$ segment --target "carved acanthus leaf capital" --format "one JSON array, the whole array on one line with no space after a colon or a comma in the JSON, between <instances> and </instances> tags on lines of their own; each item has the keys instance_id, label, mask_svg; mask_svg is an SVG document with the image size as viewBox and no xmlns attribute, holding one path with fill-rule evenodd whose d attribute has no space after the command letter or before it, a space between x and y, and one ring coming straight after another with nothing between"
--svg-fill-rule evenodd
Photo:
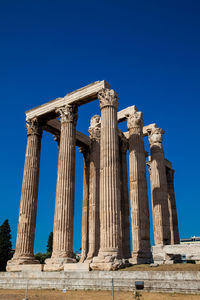
<instances>
[{"instance_id":1,"label":"carved acanthus leaf capital","mask_svg":"<svg viewBox=\"0 0 200 300\"><path fill-rule=\"evenodd\" d=\"M68 104L68 105L62 107L57 109L56 112L57 113L58 113L61 120L61 123L65 122L70 123L74 123L75 126L77 121L78 115L77 113L78 109L77 111L77 106Z\"/></svg>"},{"instance_id":2,"label":"carved acanthus leaf capital","mask_svg":"<svg viewBox=\"0 0 200 300\"><path fill-rule=\"evenodd\" d=\"M142 112L135 111L135 112L128 116L127 119L127 126L129 130L133 128L139 128L142 133L143 123L143 117Z\"/></svg>"},{"instance_id":3,"label":"carved acanthus leaf capital","mask_svg":"<svg viewBox=\"0 0 200 300\"><path fill-rule=\"evenodd\" d=\"M42 128L39 123L37 118L35 116L35 118L28 120L26 124L27 131L27 135L42 135Z\"/></svg>"},{"instance_id":4,"label":"carved acanthus leaf capital","mask_svg":"<svg viewBox=\"0 0 200 300\"><path fill-rule=\"evenodd\" d=\"M162 144L162 136L164 133L164 131L160 128L155 128L157 127L153 128L149 130L147 130L149 139L150 146L161 144Z\"/></svg>"},{"instance_id":5,"label":"carved acanthus leaf capital","mask_svg":"<svg viewBox=\"0 0 200 300\"><path fill-rule=\"evenodd\" d=\"M98 97L99 101L100 99L100 108L102 109L103 107L110 106L114 106L117 110L118 106L118 96L116 92L112 89L109 89L105 88L100 91L99 90Z\"/></svg>"},{"instance_id":6,"label":"carved acanthus leaf capital","mask_svg":"<svg viewBox=\"0 0 200 300\"><path fill-rule=\"evenodd\" d=\"M101 133L101 119L99 115L95 115L91 118L90 122L90 126L88 130L91 139L100 139Z\"/></svg>"}]
</instances>

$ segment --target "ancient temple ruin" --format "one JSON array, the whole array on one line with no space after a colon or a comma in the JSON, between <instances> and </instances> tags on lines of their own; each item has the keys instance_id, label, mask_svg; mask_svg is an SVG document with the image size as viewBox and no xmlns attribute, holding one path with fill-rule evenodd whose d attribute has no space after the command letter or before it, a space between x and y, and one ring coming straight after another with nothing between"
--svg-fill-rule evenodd
<instances>
[{"instance_id":1,"label":"ancient temple ruin","mask_svg":"<svg viewBox=\"0 0 200 300\"><path fill-rule=\"evenodd\" d=\"M15 254L6 266L8 271L22 271L24 267L32 269L41 267L33 254L36 217L42 131L45 130L53 135L58 143L59 153L57 175L56 196L53 235L53 252L51 258L45 261L44 271L58 271L63 270L65 265L75 263L73 251L73 226L74 204L75 174L75 146L80 147L84 160L83 201L82 212L82 250L80 264L88 262L91 269L98 270L114 270L120 268L127 262L135 264L152 263L152 255L150 243L150 228L146 170L146 163L150 173L153 226L155 245L170 245L179 243L179 237L173 179L174 171L170 162L165 159L162 142L162 136L164 131L155 124L143 125L143 119L142 112L138 111L135 105L118 112L118 94L109 85L106 81L98 81L68 94L62 98L58 98L26 112L27 130L27 143L21 197ZM101 116L94 115L90 121L89 136L77 131L76 126L78 115L78 107L94 100L99 100L101 112ZM144 147L144 136L148 136L151 150L148 161L146 162L147 153ZM127 122L128 132L123 132L118 129L119 122ZM129 154L129 177L130 189L128 189L127 158L127 150ZM130 247L130 226L132 234L132 254ZM130 199L131 224L129 224L129 196Z\"/></svg>"}]
</instances>

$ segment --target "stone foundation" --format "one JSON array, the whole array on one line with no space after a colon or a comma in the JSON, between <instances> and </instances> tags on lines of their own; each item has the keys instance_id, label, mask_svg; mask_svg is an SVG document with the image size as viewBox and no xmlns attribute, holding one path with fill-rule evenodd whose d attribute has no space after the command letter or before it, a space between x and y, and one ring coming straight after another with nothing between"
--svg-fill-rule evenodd
<instances>
[{"instance_id":1,"label":"stone foundation","mask_svg":"<svg viewBox=\"0 0 200 300\"><path fill-rule=\"evenodd\" d=\"M176 245L160 245L154 246L152 247L153 257L154 263L161 264L172 264L178 262L180 262L183 258L184 256L184 260L189 261L194 261L194 262L199 264L200 262L200 244L178 244Z\"/></svg>"},{"instance_id":2,"label":"stone foundation","mask_svg":"<svg viewBox=\"0 0 200 300\"><path fill-rule=\"evenodd\" d=\"M111 272L99 271L92 272L0 272L0 288L5 289L26 289L28 284L28 289L56 289L60 290L64 289L69 290L112 290L112 278L113 280L115 290L134 291L135 287L135 281L139 280L144 281L144 291L160 292L193 293L200 293L199 286L200 288L200 272L176 272L142 271L131 272L123 271Z\"/></svg>"},{"instance_id":3,"label":"stone foundation","mask_svg":"<svg viewBox=\"0 0 200 300\"><path fill-rule=\"evenodd\" d=\"M35 271L38 272L43 271L43 266L45 265L39 264L23 264L25 265L19 264L8 264L6 270L7 268L7 272L12 272L29 271L33 271L31 272Z\"/></svg>"}]
</instances>

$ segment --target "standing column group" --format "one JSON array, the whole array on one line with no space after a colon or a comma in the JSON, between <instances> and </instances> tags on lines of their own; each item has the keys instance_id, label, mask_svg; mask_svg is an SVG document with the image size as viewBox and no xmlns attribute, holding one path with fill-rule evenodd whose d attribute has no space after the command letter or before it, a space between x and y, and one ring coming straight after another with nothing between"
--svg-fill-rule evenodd
<instances>
[{"instance_id":1,"label":"standing column group","mask_svg":"<svg viewBox=\"0 0 200 300\"><path fill-rule=\"evenodd\" d=\"M114 90L104 88L97 93L100 104L101 116L96 115L92 117L89 129L89 138L79 144L86 146L80 148L84 158L84 165L82 227L82 250L80 262L89 262L92 269L97 270L114 270L129 262L133 264L148 263L152 261L150 242L150 228L146 170L146 155L143 137L143 123L142 112L138 112L136 107L129 109L125 117L127 121L128 134L121 132L118 128L117 112L118 106L118 96ZM45 260L44 271L60 271L64 269L64 264L76 262L73 251L73 228L74 206L75 172L75 157L77 110L77 106L69 104L54 110L53 116L60 119L60 136L58 128L54 133L59 146L55 209L53 235L53 250L51 258ZM162 141L163 130L154 126L149 126L147 130L149 139L151 155L148 163L150 174L153 223L155 245L179 244L178 224L174 190L174 170L164 156ZM27 144L17 234L16 250L12 259L8 262L7 270L18 270L15 265L32 264L39 264L33 254L37 204L40 157L42 130L41 119L33 118L27 122ZM132 242L132 256L130 248L129 197L127 167L127 149L129 153L130 212L131 216ZM48 124L43 121L43 125Z\"/></svg>"}]
</instances>

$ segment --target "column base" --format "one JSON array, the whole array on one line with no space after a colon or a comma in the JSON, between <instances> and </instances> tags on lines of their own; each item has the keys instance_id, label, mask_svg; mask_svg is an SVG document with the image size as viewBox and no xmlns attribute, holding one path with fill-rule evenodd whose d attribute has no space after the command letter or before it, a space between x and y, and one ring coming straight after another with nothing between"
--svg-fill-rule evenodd
<instances>
[{"instance_id":1,"label":"column base","mask_svg":"<svg viewBox=\"0 0 200 300\"><path fill-rule=\"evenodd\" d=\"M21 257L17 258L13 257L12 259L7 262L6 271L11 271L9 272L16 271L26 271L24 270L42 271L42 266L38 260L36 260L34 256L30 256L32 257Z\"/></svg>"},{"instance_id":2,"label":"column base","mask_svg":"<svg viewBox=\"0 0 200 300\"><path fill-rule=\"evenodd\" d=\"M64 269L64 264L71 263L75 263L77 262L76 259L68 257L59 257L61 258L57 257L59 258L50 258L45 260L44 269L42 270L47 271L63 271Z\"/></svg>"},{"instance_id":3,"label":"column base","mask_svg":"<svg viewBox=\"0 0 200 300\"><path fill-rule=\"evenodd\" d=\"M142 251L140 251L132 253L132 257L129 260L130 264L134 265L135 264L151 264L153 262L152 253L150 251L146 252Z\"/></svg>"},{"instance_id":4,"label":"column base","mask_svg":"<svg viewBox=\"0 0 200 300\"><path fill-rule=\"evenodd\" d=\"M93 270L112 271L120 269L125 267L126 261L123 259L117 257L119 256L115 255L110 255L110 253L108 252L103 254L99 253L99 255L98 256L93 258L91 263L90 264L90 268Z\"/></svg>"}]
</instances>

